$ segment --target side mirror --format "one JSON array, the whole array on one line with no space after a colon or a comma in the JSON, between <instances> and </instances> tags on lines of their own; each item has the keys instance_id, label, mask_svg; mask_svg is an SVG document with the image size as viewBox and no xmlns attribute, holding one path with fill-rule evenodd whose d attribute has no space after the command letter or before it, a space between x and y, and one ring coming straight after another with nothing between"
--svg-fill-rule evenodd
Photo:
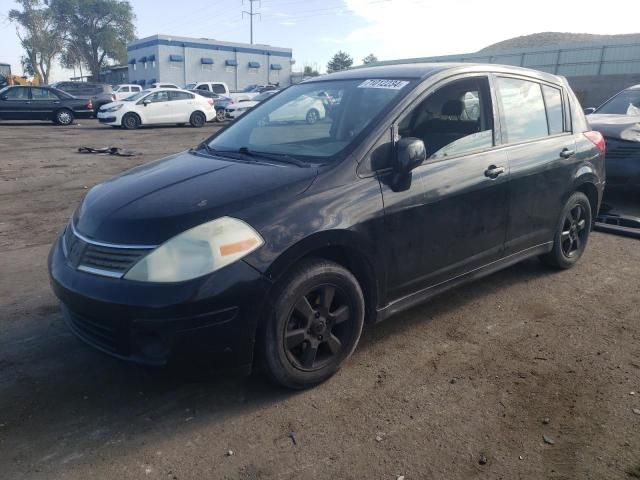
<instances>
[{"instance_id":1,"label":"side mirror","mask_svg":"<svg viewBox=\"0 0 640 480\"><path fill-rule=\"evenodd\" d=\"M143 102L143 105L146 107L149 103L150 105L151 101L147 99L146 98Z\"/></svg>"},{"instance_id":2,"label":"side mirror","mask_svg":"<svg viewBox=\"0 0 640 480\"><path fill-rule=\"evenodd\" d=\"M585 115L589 115L595 112L596 110L596 108L592 107L587 107L589 108L584 108L584 111Z\"/></svg>"},{"instance_id":3,"label":"side mirror","mask_svg":"<svg viewBox=\"0 0 640 480\"><path fill-rule=\"evenodd\" d=\"M421 165L427 158L425 145L423 141L417 138L410 137L406 138L402 138L396 145L396 153L393 162L393 168L394 172L401 175L405 175L409 173L414 169Z\"/></svg>"}]
</instances>

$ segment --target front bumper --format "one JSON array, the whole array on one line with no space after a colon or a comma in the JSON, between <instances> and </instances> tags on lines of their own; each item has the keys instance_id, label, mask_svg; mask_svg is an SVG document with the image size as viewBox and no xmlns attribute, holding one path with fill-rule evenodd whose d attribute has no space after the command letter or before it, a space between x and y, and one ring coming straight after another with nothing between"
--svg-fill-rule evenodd
<instances>
[{"instance_id":1,"label":"front bumper","mask_svg":"<svg viewBox=\"0 0 640 480\"><path fill-rule=\"evenodd\" d=\"M54 292L61 302L65 320L74 334L90 345L115 357L147 365L162 365L184 361L203 362L212 368L241 367L248 370L252 362L255 334L258 322L266 309L266 299L270 284L268 280L245 262L239 261L217 272L192 281L169 284L155 284L105 277L79 271L71 267L67 262L58 239L51 250L49 257L50 280Z\"/></svg>"},{"instance_id":2,"label":"front bumper","mask_svg":"<svg viewBox=\"0 0 640 480\"><path fill-rule=\"evenodd\" d=\"M98 115L98 119L99 123L116 123L117 120L115 116L102 116Z\"/></svg>"}]
</instances>

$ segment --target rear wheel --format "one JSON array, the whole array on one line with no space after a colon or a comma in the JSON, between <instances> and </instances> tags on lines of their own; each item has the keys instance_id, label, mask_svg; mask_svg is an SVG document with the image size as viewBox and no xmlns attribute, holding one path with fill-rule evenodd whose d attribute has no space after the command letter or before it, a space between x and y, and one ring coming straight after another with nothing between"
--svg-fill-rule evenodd
<instances>
[{"instance_id":1,"label":"rear wheel","mask_svg":"<svg viewBox=\"0 0 640 480\"><path fill-rule=\"evenodd\" d=\"M61 109L56 111L54 115L54 123L61 125L70 125L74 120L74 116L71 110L65 109Z\"/></svg>"},{"instance_id":2,"label":"rear wheel","mask_svg":"<svg viewBox=\"0 0 640 480\"><path fill-rule=\"evenodd\" d=\"M216 110L216 121L219 122L224 122L225 120L225 110L223 109L220 109Z\"/></svg>"},{"instance_id":3,"label":"rear wheel","mask_svg":"<svg viewBox=\"0 0 640 480\"><path fill-rule=\"evenodd\" d=\"M198 111L191 114L190 121L191 126L196 127L194 128L199 128L204 126L206 122L206 118L204 114L203 113Z\"/></svg>"},{"instance_id":4,"label":"rear wheel","mask_svg":"<svg viewBox=\"0 0 640 480\"><path fill-rule=\"evenodd\" d=\"M132 113L126 113L122 119L122 127L126 129L137 129L140 125L140 119L136 114Z\"/></svg>"},{"instance_id":5,"label":"rear wheel","mask_svg":"<svg viewBox=\"0 0 640 480\"><path fill-rule=\"evenodd\" d=\"M590 203L586 195L581 192L574 192L566 203L557 226L554 240L553 249L548 253L540 257L543 262L556 268L567 269L575 265L584 253L588 240L592 223L592 212Z\"/></svg>"},{"instance_id":6,"label":"rear wheel","mask_svg":"<svg viewBox=\"0 0 640 480\"><path fill-rule=\"evenodd\" d=\"M364 321L364 301L361 289L356 279L348 270L333 262L317 259L304 261L281 282L275 293L275 302L262 337L267 374L278 383L286 387L299 389L319 384L333 375L354 350L360 337Z\"/></svg>"}]
</instances>

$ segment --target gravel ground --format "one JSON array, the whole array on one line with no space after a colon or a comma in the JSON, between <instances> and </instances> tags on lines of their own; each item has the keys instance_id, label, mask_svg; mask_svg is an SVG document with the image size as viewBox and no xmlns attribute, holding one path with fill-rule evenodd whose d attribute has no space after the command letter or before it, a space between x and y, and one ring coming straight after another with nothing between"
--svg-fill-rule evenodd
<instances>
[{"instance_id":1,"label":"gravel ground","mask_svg":"<svg viewBox=\"0 0 640 480\"><path fill-rule=\"evenodd\" d=\"M274 387L258 374L247 378L170 370L151 370L122 363L85 347L66 330L48 281L45 263L49 247L89 186L128 168L192 146L217 128L158 128L129 132L102 127L93 120L81 120L79 126L57 127L47 123L0 123L0 446L0 477L10 479L301 479L473 479L640 479L640 414L633 411L640 408L640 250L638 240L594 233L583 261L571 271L553 272L532 260L456 290L379 325L367 328L358 350L337 376L313 390L293 393ZM132 158L76 154L80 145L125 147L142 153Z\"/></svg>"}]
</instances>

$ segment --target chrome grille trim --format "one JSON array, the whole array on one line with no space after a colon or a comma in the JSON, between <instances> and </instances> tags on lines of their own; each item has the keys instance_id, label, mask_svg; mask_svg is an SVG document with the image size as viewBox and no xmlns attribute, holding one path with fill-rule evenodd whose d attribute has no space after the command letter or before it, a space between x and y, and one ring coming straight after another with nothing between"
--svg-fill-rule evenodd
<instances>
[{"instance_id":1,"label":"chrome grille trim","mask_svg":"<svg viewBox=\"0 0 640 480\"><path fill-rule=\"evenodd\" d=\"M109 243L105 242L101 242L89 239L78 232L75 228L72 220L70 223L72 230L75 235L86 243L102 247L110 248L125 249L139 249L141 250L154 249L158 247L158 245L139 245L117 244Z\"/></svg>"}]
</instances>

